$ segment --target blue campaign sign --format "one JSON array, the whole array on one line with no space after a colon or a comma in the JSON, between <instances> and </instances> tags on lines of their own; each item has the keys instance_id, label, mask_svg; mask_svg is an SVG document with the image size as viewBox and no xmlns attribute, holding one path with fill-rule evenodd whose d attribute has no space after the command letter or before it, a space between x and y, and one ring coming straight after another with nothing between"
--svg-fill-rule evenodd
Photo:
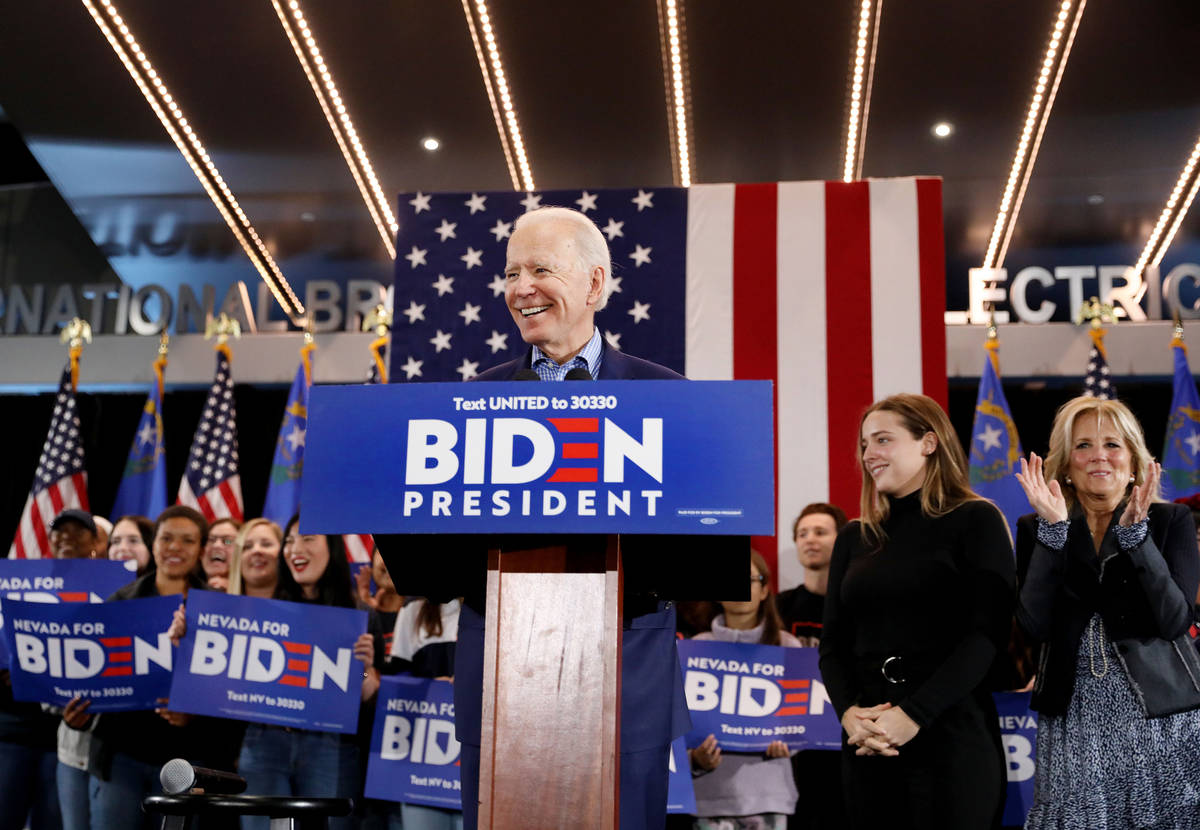
<instances>
[{"instance_id":1,"label":"blue campaign sign","mask_svg":"<svg viewBox=\"0 0 1200 830\"><path fill-rule=\"evenodd\" d=\"M181 642L170 697L173 710L321 731L352 733L356 731L364 666L352 655L356 639L366 631L366 614L358 610L247 597L197 590L189 593L186 612L188 632Z\"/></svg>"},{"instance_id":2,"label":"blue campaign sign","mask_svg":"<svg viewBox=\"0 0 1200 830\"><path fill-rule=\"evenodd\" d=\"M754 535L774 533L773 420L771 383L764 381L605 381L585 384L445 383L313 387L311 392L302 493L304 531L321 533L606 533ZM363 441L370 439L369 459L363 455Z\"/></svg>"},{"instance_id":3,"label":"blue campaign sign","mask_svg":"<svg viewBox=\"0 0 1200 830\"><path fill-rule=\"evenodd\" d=\"M1004 826L1022 826L1033 801L1036 754L1037 715L1029 709L1030 694L1005 692L993 694L998 711L1001 735L1007 756L1007 789L1003 820Z\"/></svg>"},{"instance_id":4,"label":"blue campaign sign","mask_svg":"<svg viewBox=\"0 0 1200 830\"><path fill-rule=\"evenodd\" d=\"M695 793L688 755L684 737L682 736L672 741L669 767L667 812L693 815L696 811Z\"/></svg>"},{"instance_id":5,"label":"blue campaign sign","mask_svg":"<svg viewBox=\"0 0 1200 830\"><path fill-rule=\"evenodd\" d=\"M461 810L460 745L454 736L453 686L447 681L399 675L381 678L364 792L367 797L407 803Z\"/></svg>"},{"instance_id":6,"label":"blue campaign sign","mask_svg":"<svg viewBox=\"0 0 1200 830\"><path fill-rule=\"evenodd\" d=\"M90 712L126 711L152 709L167 695L171 680L173 646L165 634L180 600L176 597L155 597L118 602L96 604L77 602L57 604L9 600L4 605L6 623L3 636L11 653L10 668L14 699L63 706L75 696L92 700Z\"/></svg>"},{"instance_id":7,"label":"blue campaign sign","mask_svg":"<svg viewBox=\"0 0 1200 830\"><path fill-rule=\"evenodd\" d=\"M45 603L72 602L103 602L106 597L136 577L134 570L125 563L105 560L55 559L20 560L0 559L0 598ZM8 667L9 655L4 638L0 636L0 668ZM0 630L4 625L2 612L0 614Z\"/></svg>"},{"instance_id":8,"label":"blue campaign sign","mask_svg":"<svg viewBox=\"0 0 1200 830\"><path fill-rule=\"evenodd\" d=\"M684 687L693 728L685 737L688 747L698 746L709 734L714 734L722 748L733 751L764 751L773 740L783 740L791 750L841 747L841 727L819 675L817 649L691 640L678 642L679 657L684 675Z\"/></svg>"}]
</instances>

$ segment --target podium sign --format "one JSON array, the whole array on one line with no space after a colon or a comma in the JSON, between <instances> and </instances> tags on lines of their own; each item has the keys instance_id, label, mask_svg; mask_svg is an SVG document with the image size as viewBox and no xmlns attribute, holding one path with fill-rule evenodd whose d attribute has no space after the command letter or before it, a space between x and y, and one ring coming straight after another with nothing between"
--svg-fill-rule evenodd
<instances>
[{"instance_id":1,"label":"podium sign","mask_svg":"<svg viewBox=\"0 0 1200 830\"><path fill-rule=\"evenodd\" d=\"M304 532L549 534L572 533L767 535L774 533L773 416L771 383L766 381L640 381L577 383L489 382L367 386L322 386L311 389L301 500Z\"/></svg>"}]
</instances>

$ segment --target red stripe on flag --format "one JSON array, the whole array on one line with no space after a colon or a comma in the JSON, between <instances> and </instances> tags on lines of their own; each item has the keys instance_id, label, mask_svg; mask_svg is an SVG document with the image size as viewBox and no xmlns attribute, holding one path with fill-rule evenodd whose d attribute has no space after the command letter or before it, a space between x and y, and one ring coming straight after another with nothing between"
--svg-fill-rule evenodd
<instances>
[{"instance_id":1,"label":"red stripe on flag","mask_svg":"<svg viewBox=\"0 0 1200 830\"><path fill-rule=\"evenodd\" d=\"M547 478L548 483L586 483L598 481L598 470L595 468L558 468L548 480Z\"/></svg>"},{"instance_id":2,"label":"red stripe on flag","mask_svg":"<svg viewBox=\"0 0 1200 830\"><path fill-rule=\"evenodd\" d=\"M197 496L196 499L196 506L210 524L215 520L216 514L211 505L207 493Z\"/></svg>"},{"instance_id":3,"label":"red stripe on flag","mask_svg":"<svg viewBox=\"0 0 1200 830\"><path fill-rule=\"evenodd\" d=\"M54 511L54 516L57 516L64 508L64 502L62 494L59 489L59 485L62 481L62 479L51 484L46 491Z\"/></svg>"},{"instance_id":4,"label":"red stripe on flag","mask_svg":"<svg viewBox=\"0 0 1200 830\"><path fill-rule=\"evenodd\" d=\"M547 420L560 432L568 433L573 432L599 432L599 426L598 418L548 418Z\"/></svg>"},{"instance_id":5,"label":"red stripe on flag","mask_svg":"<svg viewBox=\"0 0 1200 830\"><path fill-rule=\"evenodd\" d=\"M599 457L598 448L598 444L592 443L563 443L563 459L593 459Z\"/></svg>"},{"instance_id":6,"label":"red stripe on flag","mask_svg":"<svg viewBox=\"0 0 1200 830\"><path fill-rule=\"evenodd\" d=\"M113 667L105 669L102 673L102 676L130 676L133 674L133 670L132 666L123 666L121 667Z\"/></svg>"},{"instance_id":7,"label":"red stripe on flag","mask_svg":"<svg viewBox=\"0 0 1200 830\"><path fill-rule=\"evenodd\" d=\"M942 205L942 179L923 178L916 181L917 195L919 260L921 315L922 384L924 393L938 401L944 409L948 409L947 355L944 316L946 306L945 285L945 250Z\"/></svg>"},{"instance_id":8,"label":"red stripe on flag","mask_svg":"<svg viewBox=\"0 0 1200 830\"><path fill-rule=\"evenodd\" d=\"M48 522L46 518L42 516L36 497L30 499L29 521L39 546L38 557L49 558L52 552L50 547L47 528ZM23 558L30 558L30 551L24 551Z\"/></svg>"},{"instance_id":9,"label":"red stripe on flag","mask_svg":"<svg viewBox=\"0 0 1200 830\"><path fill-rule=\"evenodd\" d=\"M826 212L826 275L828 415L830 502L844 506L851 515L857 513L861 481L857 465L860 415L873 399L871 304L870 219L869 185L863 182L827 182L825 186Z\"/></svg>"},{"instance_id":10,"label":"red stripe on flag","mask_svg":"<svg viewBox=\"0 0 1200 830\"><path fill-rule=\"evenodd\" d=\"M219 484L218 488L230 516L239 521L243 520L242 509L237 497L229 483L228 478Z\"/></svg>"},{"instance_id":11,"label":"red stripe on flag","mask_svg":"<svg viewBox=\"0 0 1200 830\"><path fill-rule=\"evenodd\" d=\"M734 198L733 253L733 311L732 315L733 379L763 379L778 383L778 335L776 327L777 286L778 190L776 183L736 185ZM763 554L773 574L778 574L775 536L752 537L752 545ZM776 440L773 478L776 490L778 483L778 444ZM773 424L777 422L777 404L773 404Z\"/></svg>"},{"instance_id":12,"label":"red stripe on flag","mask_svg":"<svg viewBox=\"0 0 1200 830\"><path fill-rule=\"evenodd\" d=\"M76 497L77 498L81 509L90 512L87 485L87 477L86 472L81 472L73 474L72 479Z\"/></svg>"}]
</instances>

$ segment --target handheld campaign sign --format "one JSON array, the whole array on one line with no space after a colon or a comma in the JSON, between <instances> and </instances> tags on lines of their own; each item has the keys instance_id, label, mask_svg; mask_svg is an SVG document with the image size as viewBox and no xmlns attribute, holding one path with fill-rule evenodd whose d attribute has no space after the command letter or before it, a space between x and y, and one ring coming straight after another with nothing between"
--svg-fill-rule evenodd
<instances>
[{"instance_id":1,"label":"handheld campaign sign","mask_svg":"<svg viewBox=\"0 0 1200 830\"><path fill-rule=\"evenodd\" d=\"M353 654L354 641L366 630L366 613L357 610L230 595L208 591L191 591L186 605L187 633L180 644L177 668L171 687L171 708L179 711L322 731L349 733L356 732L363 670Z\"/></svg>"},{"instance_id":2,"label":"handheld campaign sign","mask_svg":"<svg viewBox=\"0 0 1200 830\"><path fill-rule=\"evenodd\" d=\"M774 533L772 385L765 381L606 381L585 384L445 383L314 387L311 393L301 502L306 505L301 524L307 533L601 533L750 535ZM364 434L375 438L372 463L362 464L361 441Z\"/></svg>"},{"instance_id":3,"label":"handheld campaign sign","mask_svg":"<svg viewBox=\"0 0 1200 830\"><path fill-rule=\"evenodd\" d=\"M114 591L133 580L136 575L125 563L105 560L55 559L21 560L0 559L0 598L45 603L74 602L101 602ZM0 636L0 668L8 667L9 655L4 638ZM0 629L4 628L3 617L0 613Z\"/></svg>"},{"instance_id":4,"label":"handheld campaign sign","mask_svg":"<svg viewBox=\"0 0 1200 830\"><path fill-rule=\"evenodd\" d=\"M373 798L461 810L460 745L454 736L453 686L447 681L399 675L381 678L365 786L365 796Z\"/></svg>"},{"instance_id":5,"label":"handheld campaign sign","mask_svg":"<svg viewBox=\"0 0 1200 830\"><path fill-rule=\"evenodd\" d=\"M698 746L709 734L715 735L722 748L733 751L763 751L775 740L783 740L790 749L841 748L841 727L820 678L816 649L690 640L678 642L679 657L684 674L684 685L693 728L685 738L688 747Z\"/></svg>"},{"instance_id":6,"label":"handheld campaign sign","mask_svg":"<svg viewBox=\"0 0 1200 830\"><path fill-rule=\"evenodd\" d=\"M155 597L100 604L80 603L50 604L8 600L4 606L6 621L4 636L12 655L10 667L14 699L63 706L76 696L92 700L90 712L126 711L156 708L159 699L166 697L171 681L173 647L165 634L180 600L176 597Z\"/></svg>"},{"instance_id":7,"label":"handheld campaign sign","mask_svg":"<svg viewBox=\"0 0 1200 830\"><path fill-rule=\"evenodd\" d=\"M680 736L672 742L669 766L667 813L695 814L696 810L695 794L689 759L684 737Z\"/></svg>"},{"instance_id":8,"label":"handheld campaign sign","mask_svg":"<svg viewBox=\"0 0 1200 830\"><path fill-rule=\"evenodd\" d=\"M1033 802L1036 755L1037 715L1029 709L1031 694L1004 692L993 694L999 716L1001 736L1007 757L1007 789L1003 820L1003 826L1022 826Z\"/></svg>"}]
</instances>

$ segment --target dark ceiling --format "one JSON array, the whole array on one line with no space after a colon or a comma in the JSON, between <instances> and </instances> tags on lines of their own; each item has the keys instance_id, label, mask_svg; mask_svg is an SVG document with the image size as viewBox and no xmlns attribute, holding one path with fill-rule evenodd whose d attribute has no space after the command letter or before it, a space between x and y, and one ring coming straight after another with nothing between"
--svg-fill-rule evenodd
<instances>
[{"instance_id":1,"label":"dark ceiling","mask_svg":"<svg viewBox=\"0 0 1200 830\"><path fill-rule=\"evenodd\" d=\"M1017 227L1013 250L1122 244L1139 251L1200 131L1200 75L1194 64L1200 37L1200 4L1193 0L1089 0ZM934 174L944 176L948 256L974 265L981 260L1057 3L1040 0L886 0L883 12L863 170L870 177ZM686 41L691 71L696 182L839 178L850 48L858 4L842 0L688 0ZM489 4L538 188L667 185L672 179L655 0L600 2L493 0ZM306 0L304 8L386 191L504 189L510 181L459 0ZM235 193L308 195L353 202L355 188L269 0L117 0L118 7L209 149ZM34 151L45 141L170 148L163 130L80 1L9 2L0 29L0 105ZM156 190L149 167L142 181L135 169L121 185L129 195ZM85 181L62 179L46 170L69 202ZM930 129L940 119L955 125L952 137L938 141ZM249 172L233 160L248 157L275 159ZM1200 236L1195 209L1179 240ZM443 148L432 154L419 146L426 135L439 137Z\"/></svg>"}]
</instances>

